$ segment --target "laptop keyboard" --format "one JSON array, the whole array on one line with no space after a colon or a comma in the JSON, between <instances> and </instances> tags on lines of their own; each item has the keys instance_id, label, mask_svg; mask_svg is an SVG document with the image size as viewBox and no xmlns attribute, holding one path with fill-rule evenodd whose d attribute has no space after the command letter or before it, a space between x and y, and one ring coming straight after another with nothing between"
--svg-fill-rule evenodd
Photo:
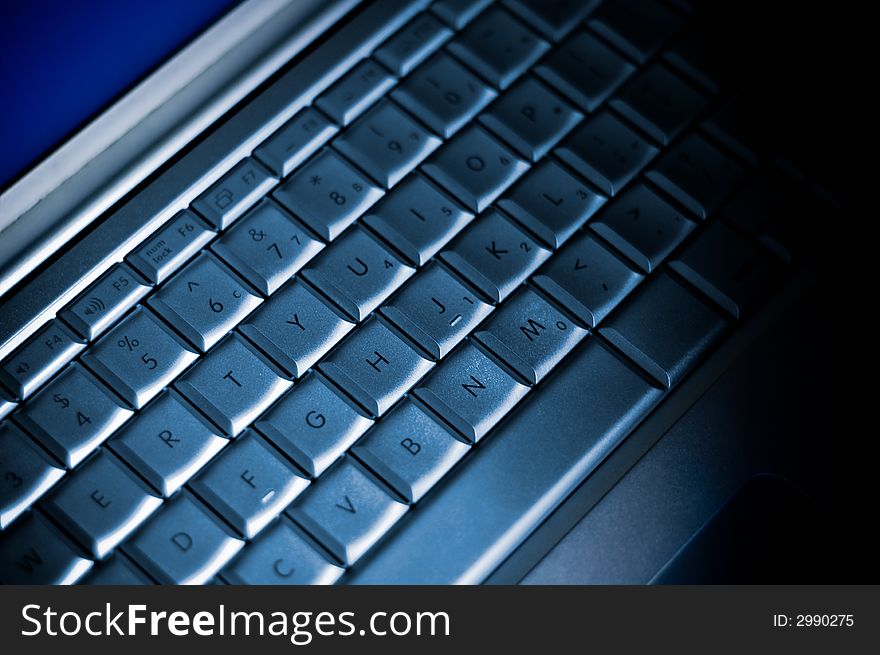
<instances>
[{"instance_id":1,"label":"laptop keyboard","mask_svg":"<svg viewBox=\"0 0 880 655\"><path fill-rule=\"evenodd\" d=\"M562 380L605 403L585 432L584 443L606 439L606 455L809 251L806 212L828 211L817 200L791 205L807 188L791 169L768 162L755 172L751 146L725 127L729 108L718 96L715 80L692 54L687 4L440 0L406 24L63 310L0 365L0 580L6 583L309 583L406 581L417 559L482 555L549 496L528 484L562 482L579 455L545 448L522 460L544 433L512 433L511 425L534 426L541 412L565 412ZM432 525L452 528L448 549ZM471 520L457 513L474 504Z\"/></svg>"}]
</instances>

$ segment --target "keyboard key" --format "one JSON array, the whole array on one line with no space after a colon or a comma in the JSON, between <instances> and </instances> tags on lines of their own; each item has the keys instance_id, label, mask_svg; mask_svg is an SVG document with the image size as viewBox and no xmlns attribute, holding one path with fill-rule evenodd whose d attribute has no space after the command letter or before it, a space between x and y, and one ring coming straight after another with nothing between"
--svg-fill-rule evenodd
<instances>
[{"instance_id":1,"label":"keyboard key","mask_svg":"<svg viewBox=\"0 0 880 655\"><path fill-rule=\"evenodd\" d=\"M684 239L694 229L695 224L641 183L629 188L604 209L590 225L591 229L602 237L646 273L652 272Z\"/></svg>"},{"instance_id":2,"label":"keyboard key","mask_svg":"<svg viewBox=\"0 0 880 655\"><path fill-rule=\"evenodd\" d=\"M151 484L154 488L166 498L172 495L228 444L228 440L220 436L202 419L174 392L166 391L137 415L123 430L108 443L109 447Z\"/></svg>"},{"instance_id":3,"label":"keyboard key","mask_svg":"<svg viewBox=\"0 0 880 655\"><path fill-rule=\"evenodd\" d=\"M104 558L155 511L161 506L162 499L150 493L144 484L136 480L115 457L105 450L101 450L98 454L70 476L45 502L45 509L63 525L98 559Z\"/></svg>"},{"instance_id":4,"label":"keyboard key","mask_svg":"<svg viewBox=\"0 0 880 655\"><path fill-rule=\"evenodd\" d=\"M0 423L0 500L0 531L5 530L27 509L50 489L66 472L57 466L34 444L9 421Z\"/></svg>"},{"instance_id":5,"label":"keyboard key","mask_svg":"<svg viewBox=\"0 0 880 655\"><path fill-rule=\"evenodd\" d=\"M429 501L408 517L406 528L395 532L374 556L354 573L351 581L357 584L380 583L455 583L476 584L484 581L610 453L646 415L663 395L593 339L562 364L560 369L532 393L540 395L518 408L491 438L470 454L468 463L455 472L453 483L437 487Z\"/></svg>"},{"instance_id":6,"label":"keyboard key","mask_svg":"<svg viewBox=\"0 0 880 655\"><path fill-rule=\"evenodd\" d=\"M471 21L485 8L493 1L491 0L438 0L432 4L431 9L435 14L456 30L460 30Z\"/></svg>"},{"instance_id":7,"label":"keyboard key","mask_svg":"<svg viewBox=\"0 0 880 655\"><path fill-rule=\"evenodd\" d=\"M537 384L587 335L587 331L573 323L534 291L528 288L523 288L494 314L488 323L475 336L484 345L517 372L532 385Z\"/></svg>"},{"instance_id":8,"label":"keyboard key","mask_svg":"<svg viewBox=\"0 0 880 655\"><path fill-rule=\"evenodd\" d=\"M553 93L548 88L533 77L529 76L518 82L496 103L480 116L479 120L488 128L514 147L518 152L533 162L541 158L582 119L583 115Z\"/></svg>"},{"instance_id":9,"label":"keyboard key","mask_svg":"<svg viewBox=\"0 0 880 655\"><path fill-rule=\"evenodd\" d=\"M50 378L84 348L84 343L58 320L52 320L27 340L12 356L5 360L0 368L0 380L20 399L28 397Z\"/></svg>"},{"instance_id":10,"label":"keyboard key","mask_svg":"<svg viewBox=\"0 0 880 655\"><path fill-rule=\"evenodd\" d=\"M713 34L714 27L709 25L708 29L700 29L692 30L679 40L668 50L663 54L663 58L674 68L711 93L718 93L723 70L723 64L717 49L717 43Z\"/></svg>"},{"instance_id":11,"label":"keyboard key","mask_svg":"<svg viewBox=\"0 0 880 655\"><path fill-rule=\"evenodd\" d=\"M460 64L445 53L439 53L431 58L415 71L391 93L391 97L416 116L443 138L448 138L466 124L484 107L496 97L496 92L487 86Z\"/></svg>"},{"instance_id":12,"label":"keyboard key","mask_svg":"<svg viewBox=\"0 0 880 655\"><path fill-rule=\"evenodd\" d=\"M139 275L135 274L127 264L121 263L116 265L103 277L66 308L58 315L85 339L93 340L114 323L150 291L151 287L143 283Z\"/></svg>"},{"instance_id":13,"label":"keyboard key","mask_svg":"<svg viewBox=\"0 0 880 655\"><path fill-rule=\"evenodd\" d=\"M590 17L589 26L626 54L629 58L639 64L643 64L669 40L681 26L682 20L655 0L619 0L614 2L605 3Z\"/></svg>"},{"instance_id":14,"label":"keyboard key","mask_svg":"<svg viewBox=\"0 0 880 655\"><path fill-rule=\"evenodd\" d=\"M287 209L325 240L333 240L347 227L382 196L383 192L347 164L336 154L329 150L325 150L310 161L274 193L274 197Z\"/></svg>"},{"instance_id":15,"label":"keyboard key","mask_svg":"<svg viewBox=\"0 0 880 655\"><path fill-rule=\"evenodd\" d=\"M251 540L308 486L309 481L295 472L293 467L284 462L280 455L253 432L247 432L237 440L205 471L190 483L190 487L243 535Z\"/></svg>"},{"instance_id":16,"label":"keyboard key","mask_svg":"<svg viewBox=\"0 0 880 655\"><path fill-rule=\"evenodd\" d=\"M167 279L191 257L214 237L215 233L209 228L189 209L178 214L127 258L128 263L152 283L157 284Z\"/></svg>"},{"instance_id":17,"label":"keyboard key","mask_svg":"<svg viewBox=\"0 0 880 655\"><path fill-rule=\"evenodd\" d=\"M772 224L793 211L797 213L806 191L786 171L765 167L740 191L722 208L723 216L750 236L755 237L764 233Z\"/></svg>"},{"instance_id":18,"label":"keyboard key","mask_svg":"<svg viewBox=\"0 0 880 655\"><path fill-rule=\"evenodd\" d=\"M295 378L300 377L353 328L354 324L339 311L323 300L305 284L298 280L293 280L274 295L238 329L242 333L268 355L289 375Z\"/></svg>"},{"instance_id":19,"label":"keyboard key","mask_svg":"<svg viewBox=\"0 0 880 655\"><path fill-rule=\"evenodd\" d=\"M755 133L755 125L759 122L754 114L755 109L747 106L741 99L734 97L722 103L720 107L707 119L701 125L701 129L713 137L744 160L753 166L757 166L759 162L756 145L760 138Z\"/></svg>"},{"instance_id":20,"label":"keyboard key","mask_svg":"<svg viewBox=\"0 0 880 655\"><path fill-rule=\"evenodd\" d=\"M599 332L603 336L666 388L673 386L684 376L719 338L727 324L720 314L701 302L666 273L662 272L649 281Z\"/></svg>"},{"instance_id":21,"label":"keyboard key","mask_svg":"<svg viewBox=\"0 0 880 655\"><path fill-rule=\"evenodd\" d=\"M405 76L441 46L452 35L452 31L431 14L426 12L418 15L392 36L375 51L374 57L388 68L397 76Z\"/></svg>"},{"instance_id":22,"label":"keyboard key","mask_svg":"<svg viewBox=\"0 0 880 655\"><path fill-rule=\"evenodd\" d=\"M386 101L376 106L335 141L333 146L357 164L383 186L390 189L440 145L440 139L422 128L393 104Z\"/></svg>"},{"instance_id":23,"label":"keyboard key","mask_svg":"<svg viewBox=\"0 0 880 655\"><path fill-rule=\"evenodd\" d=\"M534 169L499 201L498 205L553 249L557 249L603 205L608 198L595 192L552 160L547 160Z\"/></svg>"},{"instance_id":24,"label":"keyboard key","mask_svg":"<svg viewBox=\"0 0 880 655\"><path fill-rule=\"evenodd\" d=\"M637 134L608 112L602 112L589 120L572 135L556 152L559 157L592 182L608 195L616 195L649 162L657 155L658 149L642 140Z\"/></svg>"},{"instance_id":25,"label":"keyboard key","mask_svg":"<svg viewBox=\"0 0 880 655\"><path fill-rule=\"evenodd\" d=\"M229 436L235 436L251 423L283 393L291 384L250 349L239 335L233 333L195 366L176 384L179 391L192 402Z\"/></svg>"},{"instance_id":26,"label":"keyboard key","mask_svg":"<svg viewBox=\"0 0 880 655\"><path fill-rule=\"evenodd\" d=\"M350 403L342 398L318 375L312 374L305 378L290 391L257 422L254 427L312 477L318 477L339 457L372 425L373 421L356 411Z\"/></svg>"},{"instance_id":27,"label":"keyboard key","mask_svg":"<svg viewBox=\"0 0 880 655\"><path fill-rule=\"evenodd\" d=\"M395 84L395 79L373 60L363 60L315 101L315 105L338 123L344 126L350 123L381 97Z\"/></svg>"},{"instance_id":28,"label":"keyboard key","mask_svg":"<svg viewBox=\"0 0 880 655\"><path fill-rule=\"evenodd\" d=\"M663 145L667 145L696 119L707 104L707 98L679 78L662 65L655 65L641 73L622 90L618 97L610 101L609 105L636 125L657 142Z\"/></svg>"},{"instance_id":29,"label":"keyboard key","mask_svg":"<svg viewBox=\"0 0 880 655\"><path fill-rule=\"evenodd\" d=\"M596 38L586 32L579 31L556 48L535 70L539 75L573 101L582 109L591 114L608 97L635 71L635 67L621 58Z\"/></svg>"},{"instance_id":30,"label":"keyboard key","mask_svg":"<svg viewBox=\"0 0 880 655\"><path fill-rule=\"evenodd\" d=\"M265 200L254 208L230 231L224 234L212 247L215 252L264 295L272 294L305 264L324 248L324 244L311 235L308 231L271 200Z\"/></svg>"},{"instance_id":31,"label":"keyboard key","mask_svg":"<svg viewBox=\"0 0 880 655\"><path fill-rule=\"evenodd\" d=\"M409 397L399 405L372 430L353 450L354 454L388 483L410 503L418 502L469 450L469 446L455 438Z\"/></svg>"},{"instance_id":32,"label":"keyboard key","mask_svg":"<svg viewBox=\"0 0 880 655\"><path fill-rule=\"evenodd\" d=\"M345 235L303 272L303 276L330 298L350 316L358 322L362 321L408 278L416 271L400 260L391 252L361 228L355 228Z\"/></svg>"},{"instance_id":33,"label":"keyboard key","mask_svg":"<svg viewBox=\"0 0 880 655\"><path fill-rule=\"evenodd\" d=\"M10 413L17 407L17 403L0 387L0 420Z\"/></svg>"},{"instance_id":34,"label":"keyboard key","mask_svg":"<svg viewBox=\"0 0 880 655\"><path fill-rule=\"evenodd\" d=\"M148 301L152 308L171 324L185 337L203 352L207 351L247 315L260 304L261 298L249 290L223 265L207 253L201 255L165 285Z\"/></svg>"},{"instance_id":35,"label":"keyboard key","mask_svg":"<svg viewBox=\"0 0 880 655\"><path fill-rule=\"evenodd\" d=\"M141 572L120 552L94 567L83 583L92 586L117 586L140 585L149 585L153 583Z\"/></svg>"},{"instance_id":36,"label":"keyboard key","mask_svg":"<svg viewBox=\"0 0 880 655\"><path fill-rule=\"evenodd\" d=\"M720 207L737 186L743 174L741 167L698 135L691 135L662 156L653 168L645 174L649 179L680 202L690 211L703 220Z\"/></svg>"},{"instance_id":37,"label":"keyboard key","mask_svg":"<svg viewBox=\"0 0 880 655\"><path fill-rule=\"evenodd\" d=\"M237 553L245 543L235 537L197 501L184 493L173 500L130 541L122 547L125 552L159 582L165 584L205 584Z\"/></svg>"},{"instance_id":38,"label":"keyboard key","mask_svg":"<svg viewBox=\"0 0 880 655\"><path fill-rule=\"evenodd\" d=\"M30 401L15 415L18 422L59 460L68 468L75 467L131 416L132 412L128 409L78 364L74 362Z\"/></svg>"},{"instance_id":39,"label":"keyboard key","mask_svg":"<svg viewBox=\"0 0 880 655\"><path fill-rule=\"evenodd\" d=\"M526 393L530 389L517 381L472 344L468 343L450 356L413 393L470 441L475 442L485 437L491 428L507 414Z\"/></svg>"},{"instance_id":40,"label":"keyboard key","mask_svg":"<svg viewBox=\"0 0 880 655\"><path fill-rule=\"evenodd\" d=\"M473 219L473 214L462 208L420 175L414 175L409 177L364 217L363 221L411 262L421 267L454 236Z\"/></svg>"},{"instance_id":41,"label":"keyboard key","mask_svg":"<svg viewBox=\"0 0 880 655\"><path fill-rule=\"evenodd\" d=\"M492 306L485 303L474 293L462 284L450 273L439 264L434 263L425 268L420 274L387 304L380 311L403 332L428 352L435 360L444 357L491 312Z\"/></svg>"},{"instance_id":42,"label":"keyboard key","mask_svg":"<svg viewBox=\"0 0 880 655\"><path fill-rule=\"evenodd\" d=\"M670 267L714 301L734 318L740 318L766 296L773 286L776 271L772 268L772 260L763 252L721 222L713 222L674 260L670 262Z\"/></svg>"},{"instance_id":43,"label":"keyboard key","mask_svg":"<svg viewBox=\"0 0 880 655\"><path fill-rule=\"evenodd\" d=\"M76 583L93 565L92 561L82 556L48 521L38 514L33 514L4 537L0 542L0 584L53 585L68 585Z\"/></svg>"},{"instance_id":44,"label":"keyboard key","mask_svg":"<svg viewBox=\"0 0 880 655\"><path fill-rule=\"evenodd\" d=\"M536 35L508 13L498 7L492 7L483 13L457 38L449 44L448 49L470 65L481 75L497 88L505 89L545 52L549 47L548 43Z\"/></svg>"},{"instance_id":45,"label":"keyboard key","mask_svg":"<svg viewBox=\"0 0 880 655\"><path fill-rule=\"evenodd\" d=\"M83 362L133 407L137 409L142 407L195 361L197 354L166 328L146 309L139 307L83 355Z\"/></svg>"},{"instance_id":46,"label":"keyboard key","mask_svg":"<svg viewBox=\"0 0 880 655\"><path fill-rule=\"evenodd\" d=\"M582 235L556 256L534 279L534 283L557 302L589 327L595 327L643 279L642 275L631 268L599 243L590 235Z\"/></svg>"},{"instance_id":47,"label":"keyboard key","mask_svg":"<svg viewBox=\"0 0 880 655\"><path fill-rule=\"evenodd\" d=\"M278 179L274 176L255 159L246 158L193 202L192 207L210 224L217 229L224 229L241 216L263 196L271 190L278 183Z\"/></svg>"},{"instance_id":48,"label":"keyboard key","mask_svg":"<svg viewBox=\"0 0 880 655\"><path fill-rule=\"evenodd\" d=\"M554 0L550 2L543 0L506 0L505 6L522 18L525 23L541 32L544 36L554 41L559 41L579 23L597 4L597 0Z\"/></svg>"},{"instance_id":49,"label":"keyboard key","mask_svg":"<svg viewBox=\"0 0 880 655\"><path fill-rule=\"evenodd\" d=\"M254 151L254 156L262 162L279 177L286 177L298 166L314 153L337 133L339 128L332 124L320 111L310 107L299 112Z\"/></svg>"},{"instance_id":50,"label":"keyboard key","mask_svg":"<svg viewBox=\"0 0 880 655\"><path fill-rule=\"evenodd\" d=\"M423 166L422 170L450 192L472 211L481 212L528 168L527 164L478 127L471 127L442 149Z\"/></svg>"},{"instance_id":51,"label":"keyboard key","mask_svg":"<svg viewBox=\"0 0 880 655\"><path fill-rule=\"evenodd\" d=\"M394 525L407 510L407 506L394 499L349 459L345 458L339 462L316 483L288 513L345 565L353 564Z\"/></svg>"},{"instance_id":52,"label":"keyboard key","mask_svg":"<svg viewBox=\"0 0 880 655\"><path fill-rule=\"evenodd\" d=\"M376 318L367 321L326 358L320 365L320 371L348 393L373 416L381 416L433 366L433 362L425 358Z\"/></svg>"},{"instance_id":53,"label":"keyboard key","mask_svg":"<svg viewBox=\"0 0 880 655\"><path fill-rule=\"evenodd\" d=\"M440 254L443 260L497 304L504 299L548 258L550 253L494 209L488 212L450 249Z\"/></svg>"},{"instance_id":54,"label":"keyboard key","mask_svg":"<svg viewBox=\"0 0 880 655\"><path fill-rule=\"evenodd\" d=\"M310 545L294 526L286 519L282 519L269 528L257 541L246 546L238 557L221 573L221 577L231 584L262 585L276 584L291 585L329 585L337 581L344 572L344 569L332 563L314 547Z\"/></svg>"}]
</instances>

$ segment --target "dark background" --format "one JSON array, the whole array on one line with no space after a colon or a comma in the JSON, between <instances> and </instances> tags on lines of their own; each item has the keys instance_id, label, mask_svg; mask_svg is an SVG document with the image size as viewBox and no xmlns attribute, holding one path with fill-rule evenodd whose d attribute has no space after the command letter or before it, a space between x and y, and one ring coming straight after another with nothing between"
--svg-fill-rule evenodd
<instances>
[{"instance_id":1,"label":"dark background","mask_svg":"<svg viewBox=\"0 0 880 655\"><path fill-rule=\"evenodd\" d=\"M711 54L722 75L722 84L741 94L756 141L766 153L784 155L800 167L811 181L824 185L842 203L838 215L819 215L813 228L820 235L820 279L812 299L816 308L813 348L804 349L802 357L814 360L808 368L815 392L808 401L820 404L822 419L804 439L817 444L836 492L825 509L825 523L807 531L802 564L813 568L799 582L814 580L865 583L880 581L875 539L870 536L877 517L876 429L872 424L876 401L873 359L875 336L866 308L873 305L873 273L870 269L872 239L865 239L872 212L863 197L870 194L868 175L876 169L870 155L863 90L872 83L862 70L867 42L862 25L865 19L847 3L765 2L698 2L697 13L710 29Z\"/></svg>"}]
</instances>

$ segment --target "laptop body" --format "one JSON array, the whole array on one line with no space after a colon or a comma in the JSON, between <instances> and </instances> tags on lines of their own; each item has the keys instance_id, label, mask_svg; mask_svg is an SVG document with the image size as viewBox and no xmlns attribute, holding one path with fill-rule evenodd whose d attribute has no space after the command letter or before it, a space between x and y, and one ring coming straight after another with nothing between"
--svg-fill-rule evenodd
<instances>
[{"instance_id":1,"label":"laptop body","mask_svg":"<svg viewBox=\"0 0 880 655\"><path fill-rule=\"evenodd\" d=\"M416 393L412 403L456 439L474 448L418 499L381 456L363 444L352 444L354 454L323 469L303 470L302 461L278 446L282 437L258 426L251 440L261 444L318 490L323 472L342 470L351 460L351 475L366 475L401 505L413 508L363 553L354 554L308 509L293 509L277 520L342 572L338 578L346 582L674 582L727 580L722 574L739 570L732 563L721 571L695 564L705 552L718 553L716 534L727 530L753 544L752 550L776 552L768 543L784 543L767 528L773 517L792 513L804 517L798 526L826 525L827 516L816 508L852 490L819 473L828 453L818 435L792 444L790 424L777 422L795 415L804 429L821 430L825 416L808 417L802 408L821 406L806 378L800 349L809 347L821 277L814 259L784 252L783 240L763 225L747 249L765 246L761 258L784 271L768 293L740 295L704 274L701 247L682 237L666 266L640 272L620 224L603 218L600 208L579 223L577 237L595 239L615 263L623 261L639 282L661 278L651 288L685 289L699 303L694 320L704 320L706 345L694 362L677 369L634 337L644 319L623 301L604 315L578 313L560 290L559 278L532 279L540 297L591 336L555 362L552 372L539 372L528 360L523 364L503 340L503 332L474 328L475 351L530 391L516 406L505 407L489 436L468 432L473 423L437 399L437 391ZM386 38L391 37L424 11L449 34L419 64L442 53L505 98L514 83L482 66L468 45L468 26L512 21L518 28L529 17L530 3L464 3L472 12L398 3L243 3L227 13L170 60L3 192L3 357L15 357L46 324L312 104L332 115L327 93L368 55L374 57ZM688 34L683 27L664 44L671 48L661 61L654 51L645 57L621 36L614 12L586 4L557 32L553 24L536 22L534 37L547 45L517 74L529 76L582 114L577 125L611 116L604 130L621 125L655 148L659 160L693 133L743 171L743 180L752 180L749 149L726 141L721 120L713 120L709 109L679 134L651 133L640 120L637 103L622 96L629 79L657 64L711 101L718 96L674 46ZM479 520L458 517L465 505L457 480L485 492L486 471L503 471L516 449L503 443L521 439L523 447L535 447L531 431L540 426L570 442L584 460L569 468L554 460L537 487L524 491L533 495L505 507L506 488L494 486L494 501L478 511L495 533L480 535ZM699 228L741 239L745 228L725 213L716 231L712 222L703 225L700 201L687 189L678 194L675 170L648 163L619 190L565 142L586 127L573 127L553 142L554 164L597 196L609 200L609 210L634 179L680 211ZM175 581L150 559L146 546L116 543L106 551L66 526L72 510L61 502L37 501L10 525L29 519L56 533L95 574L113 561L148 581ZM580 37L628 65L625 78L594 106L553 66L552 52ZM589 380L586 369L617 371L625 380L618 393L631 392L646 407L631 418L610 420L595 434L597 448L578 448L577 435L594 420L589 403L612 402L601 394L569 393L565 387ZM225 505L209 492L207 472L168 495L134 466L134 472L124 468L149 495L181 505L182 493L248 553L268 534L264 525L251 536L249 526L229 521ZM37 418L12 419L16 435L66 476L98 458L90 453L80 463L60 462ZM386 411L404 413L400 408L372 407L370 389L353 393L331 359L316 363L322 382L381 425ZM546 250L563 252L564 243L547 244L559 234L504 206L505 192L526 186L524 177L506 183L498 196L503 226L514 225ZM487 218L481 202L470 209L468 192L438 164L432 173L430 156L417 161L431 188L452 196L453 201ZM470 126L495 139L536 169L542 160L518 149L500 128L473 115L452 133L434 127L433 134L451 142ZM493 284L467 278L474 273L460 251L442 260L453 276L463 277L486 301ZM10 412L22 412L57 371L27 388L8 389ZM321 277L305 277L320 299L351 317L359 312L321 286ZM744 506L776 506L780 508L766 521L730 523ZM425 345L400 326L410 319L379 308L383 328ZM812 180L787 163L770 162L807 193L815 192ZM395 111L407 111L431 133L431 120L413 111L405 93L390 93ZM331 116L344 134L385 92L364 101L354 116ZM284 208L306 224L306 233L332 245L342 235L321 230L288 206ZM406 253L373 223L365 232L406 261ZM245 335L246 348L283 370L267 345ZM440 563L437 553L424 547L454 526L455 533ZM222 420L184 393L199 419L223 430ZM135 459L129 450L110 446L106 458L129 468ZM153 398L123 397L120 407L144 412ZM513 462L511 470L527 474L540 465L542 447L534 460ZM660 12L686 25L689 11L660 4ZM191 334L180 334L204 358L218 342L194 344ZM289 170L275 171L279 180L294 178L311 153ZM399 181L379 180L389 202ZM820 191L815 195L831 215L836 203ZM419 71L390 69L395 83ZM222 582L246 581L245 573L220 574ZM84 366L87 375L107 376L94 361ZM213 225L222 236L242 217ZM464 392L475 398L483 381L475 378ZM122 423L107 436L109 445L127 429ZM727 204L740 190L739 181L723 199ZM329 151L360 164L341 147ZM521 383L532 372L542 377L532 385ZM733 581L750 581L754 566ZM707 212L707 220L722 215L721 206ZM239 425L219 436L238 438ZM265 300L278 290L255 289ZM773 397L773 402L760 410L759 398ZM542 329L525 320L525 333ZM577 411L576 399L584 398L587 409ZM280 371L300 381L301 371ZM602 440L620 427L611 444ZM469 545L484 545L475 557ZM219 255L223 267L233 255Z\"/></svg>"}]
</instances>

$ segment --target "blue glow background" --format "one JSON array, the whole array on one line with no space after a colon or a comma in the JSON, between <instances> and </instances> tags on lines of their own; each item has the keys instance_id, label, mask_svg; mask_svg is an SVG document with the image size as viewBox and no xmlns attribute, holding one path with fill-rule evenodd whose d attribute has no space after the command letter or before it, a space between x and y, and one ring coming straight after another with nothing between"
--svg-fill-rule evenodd
<instances>
[{"instance_id":1,"label":"blue glow background","mask_svg":"<svg viewBox=\"0 0 880 655\"><path fill-rule=\"evenodd\" d=\"M0 190L6 187L49 152L236 4L238 0L29 0L0 0L0 132Z\"/></svg>"}]
</instances>

